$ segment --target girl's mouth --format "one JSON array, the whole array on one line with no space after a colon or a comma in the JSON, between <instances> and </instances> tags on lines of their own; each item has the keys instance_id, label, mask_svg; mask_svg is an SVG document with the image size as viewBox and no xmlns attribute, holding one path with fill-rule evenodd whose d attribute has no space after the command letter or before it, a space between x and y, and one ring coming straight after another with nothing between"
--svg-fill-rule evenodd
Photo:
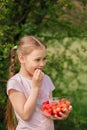
<instances>
[{"instance_id":1,"label":"girl's mouth","mask_svg":"<svg viewBox=\"0 0 87 130\"><path fill-rule=\"evenodd\" d=\"M39 67L34 70L38 69L41 70L43 69L41 68L39 68Z\"/></svg>"}]
</instances>

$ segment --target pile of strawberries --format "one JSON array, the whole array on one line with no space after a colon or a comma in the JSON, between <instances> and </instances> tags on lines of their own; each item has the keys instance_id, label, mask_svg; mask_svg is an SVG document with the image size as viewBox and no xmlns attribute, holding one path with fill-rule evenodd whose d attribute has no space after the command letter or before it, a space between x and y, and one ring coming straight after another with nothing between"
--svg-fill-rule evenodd
<instances>
[{"instance_id":1,"label":"pile of strawberries","mask_svg":"<svg viewBox=\"0 0 87 130\"><path fill-rule=\"evenodd\" d=\"M49 102L48 100L44 102L43 103L41 107L41 108L43 112L46 116L54 116L55 117L60 116L59 113L62 112L64 113L66 110L70 105L71 104L69 99L65 98L62 98L57 101L55 101Z\"/></svg>"}]
</instances>

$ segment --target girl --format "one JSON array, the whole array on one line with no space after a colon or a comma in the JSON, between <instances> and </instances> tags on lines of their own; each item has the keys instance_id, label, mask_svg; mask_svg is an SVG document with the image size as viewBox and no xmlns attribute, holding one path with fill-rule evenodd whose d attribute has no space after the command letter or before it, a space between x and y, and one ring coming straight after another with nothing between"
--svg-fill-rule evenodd
<instances>
[{"instance_id":1,"label":"girl","mask_svg":"<svg viewBox=\"0 0 87 130\"><path fill-rule=\"evenodd\" d=\"M13 69L14 65L14 52L15 48L14 47L11 51L11 58L10 75L10 79L8 80L7 87L8 102L7 109L7 114L6 116L7 120L7 124L8 130L54 130L54 125L53 120L62 120L68 117L69 114L71 110L71 108L70 107L68 111L67 109L65 113L60 113L61 117L58 117L48 118L45 116L43 114L40 108L43 102L52 98L52 92L54 89L55 88L50 78L50 77L43 73L43 68L46 64L46 46L43 44L44 43L35 37L31 36L24 36L20 41L17 48L17 54L20 65L20 69L18 73L14 75ZM15 113L17 119L17 123L15 128L13 125L15 125L15 119L13 115L13 112ZM12 110L13 107L13 111Z\"/></svg>"}]
</instances>

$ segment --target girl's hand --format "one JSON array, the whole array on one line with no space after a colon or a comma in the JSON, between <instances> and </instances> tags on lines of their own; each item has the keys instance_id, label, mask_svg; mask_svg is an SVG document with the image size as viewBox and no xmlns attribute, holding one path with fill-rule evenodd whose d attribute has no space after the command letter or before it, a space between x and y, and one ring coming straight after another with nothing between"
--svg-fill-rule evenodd
<instances>
[{"instance_id":1,"label":"girl's hand","mask_svg":"<svg viewBox=\"0 0 87 130\"><path fill-rule=\"evenodd\" d=\"M36 69L33 76L32 81L32 87L35 87L40 88L40 86L41 86L44 75L44 74L40 69Z\"/></svg>"},{"instance_id":2,"label":"girl's hand","mask_svg":"<svg viewBox=\"0 0 87 130\"><path fill-rule=\"evenodd\" d=\"M66 110L64 113L60 112L59 114L60 116L53 117L52 115L51 119L56 120L64 120L68 118L69 114L72 110L72 106L70 105L71 106L67 109Z\"/></svg>"}]
</instances>

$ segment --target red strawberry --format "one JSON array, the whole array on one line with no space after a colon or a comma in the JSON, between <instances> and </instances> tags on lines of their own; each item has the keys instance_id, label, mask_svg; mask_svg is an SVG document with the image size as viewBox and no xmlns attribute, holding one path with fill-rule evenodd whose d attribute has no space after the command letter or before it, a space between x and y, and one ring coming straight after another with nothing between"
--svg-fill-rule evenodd
<instances>
[{"instance_id":1,"label":"red strawberry","mask_svg":"<svg viewBox=\"0 0 87 130\"><path fill-rule=\"evenodd\" d=\"M42 103L44 104L49 104L49 100L48 100L44 102Z\"/></svg>"}]
</instances>

